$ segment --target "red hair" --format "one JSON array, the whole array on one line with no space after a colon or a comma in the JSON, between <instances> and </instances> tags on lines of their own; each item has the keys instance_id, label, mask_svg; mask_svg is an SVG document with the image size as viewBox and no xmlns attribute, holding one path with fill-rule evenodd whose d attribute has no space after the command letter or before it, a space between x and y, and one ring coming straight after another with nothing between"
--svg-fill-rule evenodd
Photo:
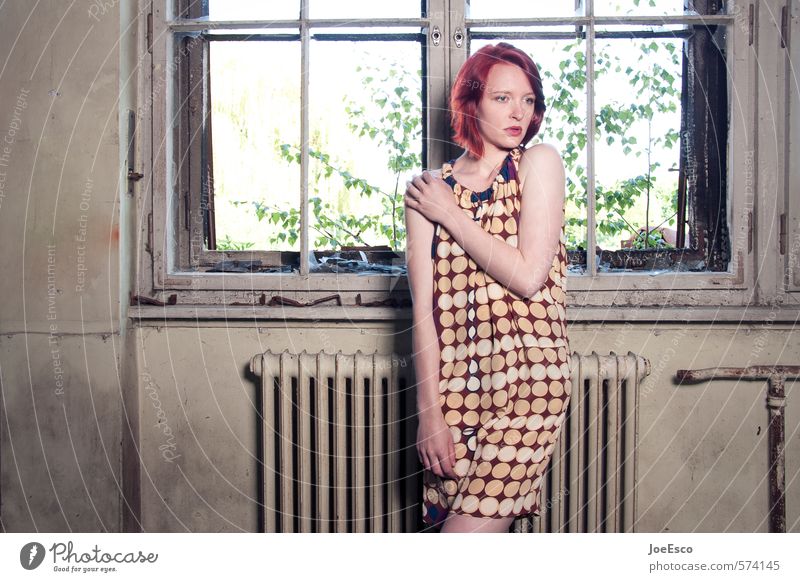
<instances>
[{"instance_id":1,"label":"red hair","mask_svg":"<svg viewBox=\"0 0 800 582\"><path fill-rule=\"evenodd\" d=\"M528 54L506 42L500 42L495 45L487 45L478 50L466 60L458 72L450 98L451 122L454 133L452 137L455 142L478 157L483 156L483 141L479 133L476 112L485 91L488 75L491 68L498 63L506 63L517 66L526 74L535 96L534 112L528 128L520 143L524 145L538 133L546 108L540 75L536 65Z\"/></svg>"}]
</instances>

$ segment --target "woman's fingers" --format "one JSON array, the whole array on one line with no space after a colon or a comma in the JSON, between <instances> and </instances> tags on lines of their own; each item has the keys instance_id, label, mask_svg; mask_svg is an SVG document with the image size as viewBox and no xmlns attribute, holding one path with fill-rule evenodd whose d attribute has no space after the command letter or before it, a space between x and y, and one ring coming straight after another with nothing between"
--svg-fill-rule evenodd
<instances>
[{"instance_id":1,"label":"woman's fingers","mask_svg":"<svg viewBox=\"0 0 800 582\"><path fill-rule=\"evenodd\" d=\"M439 468L442 477L454 479L456 476L452 466L450 453L444 451L437 455L436 462Z\"/></svg>"},{"instance_id":2,"label":"woman's fingers","mask_svg":"<svg viewBox=\"0 0 800 582\"><path fill-rule=\"evenodd\" d=\"M406 183L407 187L406 192L406 199L412 200L416 202L420 197L422 193L412 181L407 181Z\"/></svg>"},{"instance_id":3,"label":"woman's fingers","mask_svg":"<svg viewBox=\"0 0 800 582\"><path fill-rule=\"evenodd\" d=\"M453 479L453 471L450 467L450 455L444 453L439 459L439 468L442 472L442 476L446 479Z\"/></svg>"},{"instance_id":4,"label":"woman's fingers","mask_svg":"<svg viewBox=\"0 0 800 582\"><path fill-rule=\"evenodd\" d=\"M439 464L439 459L435 452L429 450L428 455L428 469L435 475L442 477L442 468Z\"/></svg>"},{"instance_id":5,"label":"woman's fingers","mask_svg":"<svg viewBox=\"0 0 800 582\"><path fill-rule=\"evenodd\" d=\"M428 452L425 456L427 460L427 469L435 475L442 477L442 468L439 464L439 460L436 455L436 454L432 452Z\"/></svg>"},{"instance_id":6,"label":"woman's fingers","mask_svg":"<svg viewBox=\"0 0 800 582\"><path fill-rule=\"evenodd\" d=\"M452 467L451 455L449 449L444 449L441 453L439 457L440 462L440 466L444 476L448 478L454 478L454 471Z\"/></svg>"},{"instance_id":7,"label":"woman's fingers","mask_svg":"<svg viewBox=\"0 0 800 582\"><path fill-rule=\"evenodd\" d=\"M454 447L451 442L450 449L446 452L438 452L424 448L419 448L419 456L424 468L432 472L439 477L446 478L457 479L458 477L454 469L455 455Z\"/></svg>"},{"instance_id":8,"label":"woman's fingers","mask_svg":"<svg viewBox=\"0 0 800 582\"><path fill-rule=\"evenodd\" d=\"M425 469L430 471L441 478L454 479L458 478L454 468L455 460L455 445L443 417L438 421L420 423L417 435L417 448L419 457Z\"/></svg>"},{"instance_id":9,"label":"woman's fingers","mask_svg":"<svg viewBox=\"0 0 800 582\"><path fill-rule=\"evenodd\" d=\"M407 208L412 209L416 211L421 212L420 203L411 196L407 194L404 200L404 204Z\"/></svg>"},{"instance_id":10,"label":"woman's fingers","mask_svg":"<svg viewBox=\"0 0 800 582\"><path fill-rule=\"evenodd\" d=\"M432 464L430 456L426 453L428 452L426 451L424 452L423 453L424 465L428 470L432 470Z\"/></svg>"},{"instance_id":11,"label":"woman's fingers","mask_svg":"<svg viewBox=\"0 0 800 582\"><path fill-rule=\"evenodd\" d=\"M425 178L424 175L427 173L425 172L421 175L415 175L412 179L412 185L420 192L426 187L427 187L430 180Z\"/></svg>"}]
</instances>

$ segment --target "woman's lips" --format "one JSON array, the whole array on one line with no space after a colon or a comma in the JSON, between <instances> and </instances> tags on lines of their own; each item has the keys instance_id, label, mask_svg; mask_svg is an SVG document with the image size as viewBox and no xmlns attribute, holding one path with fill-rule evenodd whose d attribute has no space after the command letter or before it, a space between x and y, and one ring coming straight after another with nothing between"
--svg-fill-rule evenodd
<instances>
[{"instance_id":1,"label":"woman's lips","mask_svg":"<svg viewBox=\"0 0 800 582\"><path fill-rule=\"evenodd\" d=\"M506 128L505 131L510 135L517 136L521 134L521 128L517 127L515 128Z\"/></svg>"}]
</instances>

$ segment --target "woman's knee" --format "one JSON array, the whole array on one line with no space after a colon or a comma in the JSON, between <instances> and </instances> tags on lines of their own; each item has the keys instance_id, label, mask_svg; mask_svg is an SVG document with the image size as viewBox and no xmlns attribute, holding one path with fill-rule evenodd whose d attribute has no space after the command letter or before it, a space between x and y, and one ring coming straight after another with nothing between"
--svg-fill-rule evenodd
<instances>
[{"instance_id":1,"label":"woman's knee","mask_svg":"<svg viewBox=\"0 0 800 582\"><path fill-rule=\"evenodd\" d=\"M513 521L513 517L494 518L478 517L474 517L467 515L450 513L439 532L444 533L507 533Z\"/></svg>"}]
</instances>

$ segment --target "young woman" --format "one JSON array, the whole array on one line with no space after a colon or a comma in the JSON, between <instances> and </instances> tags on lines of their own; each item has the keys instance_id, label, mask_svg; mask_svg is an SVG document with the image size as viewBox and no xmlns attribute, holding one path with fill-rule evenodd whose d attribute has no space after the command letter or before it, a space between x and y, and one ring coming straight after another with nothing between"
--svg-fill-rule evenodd
<instances>
[{"instance_id":1,"label":"young woman","mask_svg":"<svg viewBox=\"0 0 800 582\"><path fill-rule=\"evenodd\" d=\"M564 244L565 173L562 159L555 147L542 143L526 149L525 145L539 130L546 107L538 68L527 54L506 42L484 47L467 59L457 75L450 102L454 139L465 151L459 158L445 162L440 171L425 171L408 182L405 196L408 274L413 302L413 344L419 414L418 453L424 467L423 516L426 525L441 526L441 532L507 532L515 516L540 515L541 479L553 453L568 406L571 390L568 341L565 314L566 252Z\"/></svg>"}]
</instances>

